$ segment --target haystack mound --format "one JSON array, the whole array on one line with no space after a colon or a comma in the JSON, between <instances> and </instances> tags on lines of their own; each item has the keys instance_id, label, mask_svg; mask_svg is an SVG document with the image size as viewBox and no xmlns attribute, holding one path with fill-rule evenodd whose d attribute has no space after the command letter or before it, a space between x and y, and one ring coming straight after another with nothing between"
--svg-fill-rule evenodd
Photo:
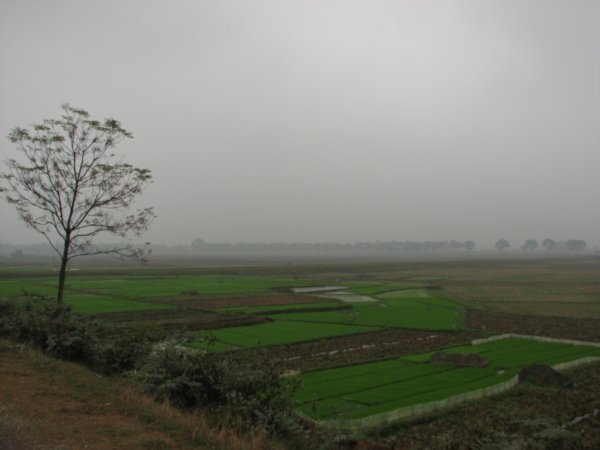
<instances>
[{"instance_id":1,"label":"haystack mound","mask_svg":"<svg viewBox=\"0 0 600 450\"><path fill-rule=\"evenodd\" d=\"M519 383L528 382L538 385L545 386L569 386L570 382L567 378L549 366L540 364L534 364L522 369L519 374Z\"/></svg>"}]
</instances>

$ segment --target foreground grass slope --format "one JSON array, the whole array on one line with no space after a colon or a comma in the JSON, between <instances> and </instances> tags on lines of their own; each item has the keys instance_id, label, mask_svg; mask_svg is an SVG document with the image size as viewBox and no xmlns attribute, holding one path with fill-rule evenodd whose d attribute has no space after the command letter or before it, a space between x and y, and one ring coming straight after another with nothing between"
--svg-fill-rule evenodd
<instances>
[{"instance_id":1,"label":"foreground grass slope","mask_svg":"<svg viewBox=\"0 0 600 450\"><path fill-rule=\"evenodd\" d=\"M199 413L184 413L164 404L159 404L148 397L139 394L127 383L118 379L103 377L81 366L54 359L0 340L0 404L0 416L10 419L10 423L17 425L3 429L5 433L13 431L12 444L21 444L23 448L95 449L100 450L124 449L145 449L149 450L170 449L278 449L284 447L256 435L240 435L234 430L211 423ZM0 436L0 449L8 440L6 436Z\"/></svg>"},{"instance_id":2,"label":"foreground grass slope","mask_svg":"<svg viewBox=\"0 0 600 450\"><path fill-rule=\"evenodd\" d=\"M0 341L0 383L12 389L0 389L0 444L10 444L9 449L58 448L68 450L86 448L99 450L118 449L144 449L148 450L177 449L282 449L286 447L251 435L240 436L233 430L209 426L201 415L182 413L137 394L126 384L114 379L101 377L79 366L54 360L30 351L16 348L5 341ZM459 408L417 422L399 423L384 429L373 430L359 438L342 437L335 434L323 434L320 448L340 450L378 448L404 448L409 449L432 448L477 449L502 448L556 448L594 450L600 447L600 415L593 412L600 409L600 363L566 372L574 387L540 387L529 384L520 385L506 394L463 405Z\"/></svg>"}]
</instances>

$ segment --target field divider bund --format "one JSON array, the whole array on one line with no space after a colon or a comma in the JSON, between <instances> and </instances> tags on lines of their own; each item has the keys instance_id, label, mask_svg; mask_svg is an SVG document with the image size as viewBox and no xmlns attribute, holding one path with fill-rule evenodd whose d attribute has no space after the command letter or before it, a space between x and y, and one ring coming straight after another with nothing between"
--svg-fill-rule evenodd
<instances>
[{"instance_id":1,"label":"field divider bund","mask_svg":"<svg viewBox=\"0 0 600 450\"><path fill-rule=\"evenodd\" d=\"M519 376L515 375L506 381L479 389L458 394L439 400L417 404L361 418L351 419L334 419L315 422L326 427L357 430L387 424L402 419L413 418L455 406L462 403L487 397L506 392L519 384ZM507 338L516 338L529 339L541 342L560 343L565 343L573 345L600 347L600 343L590 343L582 341L522 335L510 333L472 341L472 346ZM600 357L591 356L556 364L550 367L558 371L563 370L600 361Z\"/></svg>"},{"instance_id":2,"label":"field divider bund","mask_svg":"<svg viewBox=\"0 0 600 450\"><path fill-rule=\"evenodd\" d=\"M526 335L511 333L496 335L486 338L475 339L471 341L471 345L478 345L508 338L512 338L525 339L532 340L540 342L557 343L561 343L579 346L585 346L596 347L600 348L600 343L596 342L581 341L577 340L567 339L553 338L540 336Z\"/></svg>"}]
</instances>

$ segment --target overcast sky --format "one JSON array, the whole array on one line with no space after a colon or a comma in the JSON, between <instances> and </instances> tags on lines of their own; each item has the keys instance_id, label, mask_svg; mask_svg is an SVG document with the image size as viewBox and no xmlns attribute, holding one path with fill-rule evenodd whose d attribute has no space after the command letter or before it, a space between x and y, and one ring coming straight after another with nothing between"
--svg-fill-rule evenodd
<instances>
[{"instance_id":1,"label":"overcast sky","mask_svg":"<svg viewBox=\"0 0 600 450\"><path fill-rule=\"evenodd\" d=\"M196 237L212 242L295 242L471 239L485 247L503 236L520 244L525 238L584 239L592 246L600 243L600 0L442 0L438 1L324 0L55 1L4 0L0 1L0 171L4 171L4 158L18 156L15 146L5 138L11 128L59 116L63 101L88 110L96 118L115 117L136 137L115 149L129 163L151 169L155 181L138 202L140 207L153 205L158 216L146 238L155 243L188 244ZM42 242L42 237L24 229L11 206L0 203L0 242Z\"/></svg>"}]
</instances>

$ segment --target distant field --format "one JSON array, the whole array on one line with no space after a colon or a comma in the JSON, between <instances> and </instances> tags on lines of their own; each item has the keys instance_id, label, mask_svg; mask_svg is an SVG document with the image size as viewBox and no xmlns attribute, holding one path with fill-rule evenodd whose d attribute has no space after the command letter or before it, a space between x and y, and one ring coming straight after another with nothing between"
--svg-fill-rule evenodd
<instances>
[{"instance_id":1,"label":"distant field","mask_svg":"<svg viewBox=\"0 0 600 450\"><path fill-rule=\"evenodd\" d=\"M123 299L107 298L102 296L90 294L72 295L68 293L65 297L65 303L71 306L75 312L84 313L115 312L133 312L159 310L170 310L175 308L172 305L150 302Z\"/></svg>"},{"instance_id":2,"label":"distant field","mask_svg":"<svg viewBox=\"0 0 600 450\"><path fill-rule=\"evenodd\" d=\"M65 288L65 302L73 307L75 311L88 313L138 311L176 308L175 306L145 300L152 300L179 296L186 293L208 296L258 295L272 292L276 289L294 286L304 286L312 282L283 278L248 276L140 276L132 275L119 277L111 276L86 276L70 275ZM56 277L17 277L0 279L0 298L23 298L30 293L51 298L56 295Z\"/></svg>"},{"instance_id":3,"label":"distant field","mask_svg":"<svg viewBox=\"0 0 600 450\"><path fill-rule=\"evenodd\" d=\"M490 358L490 364L483 368L462 368L450 365L429 364L431 353L419 354L378 362L304 373L299 376L303 386L296 396L299 410L305 414L316 419L359 418L403 407L436 400L503 382L514 376L522 367L534 363L539 363L551 365L590 356L600 356L600 348L554 343L545 343L519 339L505 339L475 346L464 346L445 349L447 353L463 352L479 354Z\"/></svg>"},{"instance_id":4,"label":"distant field","mask_svg":"<svg viewBox=\"0 0 600 450\"><path fill-rule=\"evenodd\" d=\"M246 306L220 308L219 311L228 312L260 313L267 312L283 311L307 309L324 309L337 308L345 305L341 302L337 301L333 301L329 302L296 303L277 305Z\"/></svg>"},{"instance_id":5,"label":"distant field","mask_svg":"<svg viewBox=\"0 0 600 450\"><path fill-rule=\"evenodd\" d=\"M463 304L471 308L518 314L566 317L600 318L600 258L596 257L585 258L509 261L494 260L451 265L447 264L437 272L448 276L436 282L442 289Z\"/></svg>"},{"instance_id":6,"label":"distant field","mask_svg":"<svg viewBox=\"0 0 600 450\"><path fill-rule=\"evenodd\" d=\"M83 292L74 290L69 286L65 291L64 302L72 307L74 311L82 313L113 312L119 312L172 309L173 306L165 304L145 302L131 299L121 298L116 298L91 292ZM56 294L56 280L52 278L27 278L23 279L18 279L0 280L0 298L6 298L23 299L29 294L33 294L53 298Z\"/></svg>"},{"instance_id":7,"label":"distant field","mask_svg":"<svg viewBox=\"0 0 600 450\"><path fill-rule=\"evenodd\" d=\"M93 278L74 278L69 281L70 289L99 292L114 293L120 296L129 297L155 298L160 297L175 296L188 292L194 292L202 295L211 296L218 295L263 294L278 288L286 288L292 286L304 286L310 283L309 281L302 281L284 278L250 276L233 276L229 275L209 276L157 276L153 275L118 278Z\"/></svg>"},{"instance_id":8,"label":"distant field","mask_svg":"<svg viewBox=\"0 0 600 450\"><path fill-rule=\"evenodd\" d=\"M378 284L362 286L354 287L350 284L348 291L355 294L364 295L376 296L376 295L392 291L396 291L404 289L410 289L416 286L412 284L386 283L378 283Z\"/></svg>"},{"instance_id":9,"label":"distant field","mask_svg":"<svg viewBox=\"0 0 600 450\"><path fill-rule=\"evenodd\" d=\"M368 302L351 303L353 310L334 312L312 312L284 314L273 316L273 320L342 323L348 323L382 328L393 327L413 329L448 330L455 330L462 327L463 309L460 305L438 297L424 289L409 289L405 290L388 292L375 296L376 301Z\"/></svg>"},{"instance_id":10,"label":"distant field","mask_svg":"<svg viewBox=\"0 0 600 450\"><path fill-rule=\"evenodd\" d=\"M379 307L375 304L359 304L355 306L358 312L357 324L381 324L394 327L439 330L454 330L462 327L463 309L460 305L438 297L430 291L423 289L412 289L385 293L376 297L382 302Z\"/></svg>"},{"instance_id":11,"label":"distant field","mask_svg":"<svg viewBox=\"0 0 600 450\"><path fill-rule=\"evenodd\" d=\"M399 328L437 330L455 330L463 328L462 324L464 312L460 305L435 296L425 289L405 289L405 290L386 292L377 296L366 302L345 302L341 301L317 303L235 308L229 310L257 313L264 311L277 311L269 316L273 323L229 328L209 331L213 341L208 349L214 351L234 350L240 348L267 346L315 339L389 328ZM206 348L206 341L202 339L191 343L192 346ZM324 308L324 311L297 311L304 306L308 308ZM327 309L345 304L349 309L333 311ZM203 338L207 334L199 332L198 337ZM296 309L296 312L285 312Z\"/></svg>"},{"instance_id":12,"label":"distant field","mask_svg":"<svg viewBox=\"0 0 600 450\"><path fill-rule=\"evenodd\" d=\"M277 322L297 322L313 322L314 333L300 333L292 338L285 335L277 339L259 336L251 346L298 341L306 334L306 339L357 332L357 327L347 328L345 324L371 329L394 327L440 330L451 330L460 327L462 310L459 305L436 297L424 289L410 289L407 285L366 281L345 283L348 301L354 294L373 301L366 303L353 303L325 299L320 302L274 305L246 305L238 307L222 308L222 312L259 314L263 312L283 312L274 317ZM201 298L272 295L281 290L315 285L315 281L308 279L301 280L284 277L221 275L188 276L125 275L119 277L111 275L95 276L71 275L68 280L65 291L65 302L79 312L90 313L139 311L167 309L186 307L186 297L193 299L194 306L202 308ZM51 297L55 295L57 280L53 277L20 277L0 279L0 298L23 298L28 292ZM217 338L224 348L234 348L247 346L221 338L220 332ZM326 310L339 307L346 308L339 312L284 312L291 311L322 309ZM177 300L176 305L171 302L163 303L165 299ZM312 328L296 323L295 327ZM315 324L331 322L329 326ZM229 336L230 330L223 333Z\"/></svg>"},{"instance_id":13,"label":"distant field","mask_svg":"<svg viewBox=\"0 0 600 450\"><path fill-rule=\"evenodd\" d=\"M366 332L375 330L375 327L357 326L338 324L327 324L292 322L285 322L281 321L248 326L223 328L207 331L197 332L198 340L191 343L189 346L218 351L267 346L312 340L336 336ZM215 344L208 344L206 339L210 337L216 339Z\"/></svg>"},{"instance_id":14,"label":"distant field","mask_svg":"<svg viewBox=\"0 0 600 450\"><path fill-rule=\"evenodd\" d=\"M464 328L466 308L534 315L600 318L600 260L594 258L510 260L489 258L475 261L424 261L370 264L354 263L327 266L313 265L285 265L224 268L213 274L207 269L167 267L140 270L133 267L84 268L69 274L64 300L77 311L89 313L140 311L173 308L217 309L219 313L251 314L258 315L273 312L272 319L276 321L322 323L373 327L379 329L394 327L431 330L459 330ZM0 298L22 298L25 292L54 297L56 289L56 275L43 266L0 267ZM301 296L291 293L291 287L342 286L344 294L332 299ZM325 309L334 308L345 300L349 310L310 312L314 308ZM351 294L376 301L366 302L351 302ZM280 305L258 299L281 297ZM38 276L44 269L49 276ZM435 289L422 289L433 284Z\"/></svg>"}]
</instances>

